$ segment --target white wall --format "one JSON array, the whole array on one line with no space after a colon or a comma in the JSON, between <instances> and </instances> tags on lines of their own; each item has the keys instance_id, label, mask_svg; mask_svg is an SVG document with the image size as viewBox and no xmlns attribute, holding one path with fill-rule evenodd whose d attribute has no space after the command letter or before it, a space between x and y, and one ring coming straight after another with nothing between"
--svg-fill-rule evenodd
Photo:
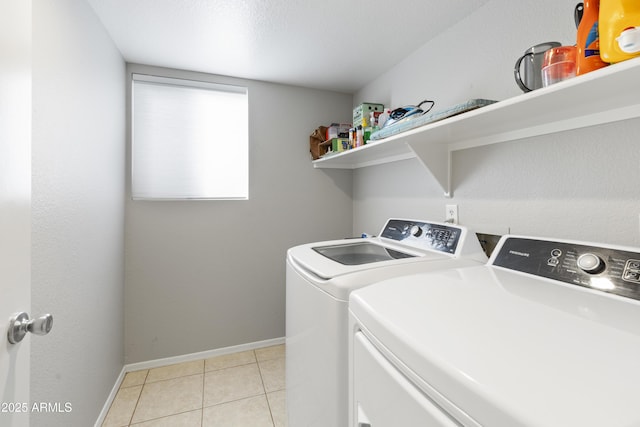
<instances>
[{"instance_id":1,"label":"white wall","mask_svg":"<svg viewBox=\"0 0 640 427\"><path fill-rule=\"evenodd\" d=\"M274 84L134 65L129 65L129 71L153 73L248 86L249 93L250 139L250 199L246 201L126 201L126 231L125 360L129 363L186 354L285 336L285 253L287 248L298 244L350 235L352 223L351 172L339 170L329 171L312 169L309 152L309 135L318 125L350 120L352 96L348 95Z\"/></svg>"},{"instance_id":2,"label":"white wall","mask_svg":"<svg viewBox=\"0 0 640 427\"><path fill-rule=\"evenodd\" d=\"M395 215L440 220L444 218L445 204L458 204L461 223L483 231L502 234L510 229L512 233L586 240L640 246L639 214L640 210L640 150L637 143L640 121L635 119L622 122L462 151L453 153L453 199L445 199L431 177L415 159L354 171L354 232L375 232L386 217ZM492 0L458 25L443 33L357 93L354 98L354 105L363 101L382 102L393 107L415 103L428 97L437 101L434 111L474 98L504 99L521 94L513 79L513 64L526 48L541 42L554 40L566 44L574 44L573 8L576 2L568 0L546 0L524 3L505 0Z\"/></svg>"},{"instance_id":3,"label":"white wall","mask_svg":"<svg viewBox=\"0 0 640 427\"><path fill-rule=\"evenodd\" d=\"M33 89L32 274L32 314L53 313L54 328L48 336L32 338L31 402L71 402L72 412L32 414L31 426L92 426L123 366L123 290L125 122L125 63L87 2L71 0L33 1Z\"/></svg>"}]
</instances>

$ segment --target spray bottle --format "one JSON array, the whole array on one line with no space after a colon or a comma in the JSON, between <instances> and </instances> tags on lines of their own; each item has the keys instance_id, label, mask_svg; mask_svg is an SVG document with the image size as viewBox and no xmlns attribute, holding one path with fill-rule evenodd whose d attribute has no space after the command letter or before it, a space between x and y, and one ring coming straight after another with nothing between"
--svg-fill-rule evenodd
<instances>
[{"instance_id":1,"label":"spray bottle","mask_svg":"<svg viewBox=\"0 0 640 427\"><path fill-rule=\"evenodd\" d=\"M383 128L387 120L389 119L391 111L389 108L385 108L383 112L383 113L380 114L378 118L378 126L380 129Z\"/></svg>"}]
</instances>

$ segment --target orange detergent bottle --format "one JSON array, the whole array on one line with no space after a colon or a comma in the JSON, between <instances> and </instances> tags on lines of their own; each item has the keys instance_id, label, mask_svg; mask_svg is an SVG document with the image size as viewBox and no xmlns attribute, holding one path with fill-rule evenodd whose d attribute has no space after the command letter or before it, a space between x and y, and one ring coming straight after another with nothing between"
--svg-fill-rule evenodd
<instances>
[{"instance_id":1,"label":"orange detergent bottle","mask_svg":"<svg viewBox=\"0 0 640 427\"><path fill-rule=\"evenodd\" d=\"M600 0L600 7L599 16L600 52L601 58L605 61L611 63L619 62L636 56L640 56L640 1L636 0Z\"/></svg>"},{"instance_id":2,"label":"orange detergent bottle","mask_svg":"<svg viewBox=\"0 0 640 427\"><path fill-rule=\"evenodd\" d=\"M600 57L600 46L598 26L599 14L599 0L584 0L584 10L582 18L578 27L577 38L576 75L581 75L608 65Z\"/></svg>"}]
</instances>

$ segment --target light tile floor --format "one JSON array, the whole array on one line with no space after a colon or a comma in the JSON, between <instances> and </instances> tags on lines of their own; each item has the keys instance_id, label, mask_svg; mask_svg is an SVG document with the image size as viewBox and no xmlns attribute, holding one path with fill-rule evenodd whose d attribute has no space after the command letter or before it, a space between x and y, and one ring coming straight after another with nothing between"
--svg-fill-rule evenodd
<instances>
[{"instance_id":1,"label":"light tile floor","mask_svg":"<svg viewBox=\"0 0 640 427\"><path fill-rule=\"evenodd\" d=\"M264 427L286 427L285 386L285 345L279 345L206 359L127 373L101 427Z\"/></svg>"}]
</instances>

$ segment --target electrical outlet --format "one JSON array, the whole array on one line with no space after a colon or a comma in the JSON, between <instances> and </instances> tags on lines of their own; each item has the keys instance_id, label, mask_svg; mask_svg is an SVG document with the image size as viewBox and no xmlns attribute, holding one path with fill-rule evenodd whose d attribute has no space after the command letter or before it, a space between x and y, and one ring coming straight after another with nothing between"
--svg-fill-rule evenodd
<instances>
[{"instance_id":1,"label":"electrical outlet","mask_svg":"<svg viewBox=\"0 0 640 427\"><path fill-rule=\"evenodd\" d=\"M445 223L446 222L454 224L458 224L458 205L446 205Z\"/></svg>"}]
</instances>

